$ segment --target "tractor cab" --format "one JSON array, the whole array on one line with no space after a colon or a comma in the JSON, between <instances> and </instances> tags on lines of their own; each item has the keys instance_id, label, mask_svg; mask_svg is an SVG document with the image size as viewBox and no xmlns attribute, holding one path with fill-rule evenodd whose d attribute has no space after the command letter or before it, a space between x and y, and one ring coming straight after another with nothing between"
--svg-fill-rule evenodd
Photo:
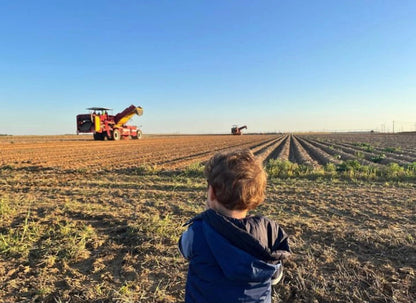
<instances>
[{"instance_id":1,"label":"tractor cab","mask_svg":"<svg viewBox=\"0 0 416 303\"><path fill-rule=\"evenodd\" d=\"M99 107L91 107L86 109L91 111L90 112L90 113L92 117L98 116L101 121L108 120L109 118L109 116L108 111L112 111L113 110L109 108Z\"/></svg>"}]
</instances>

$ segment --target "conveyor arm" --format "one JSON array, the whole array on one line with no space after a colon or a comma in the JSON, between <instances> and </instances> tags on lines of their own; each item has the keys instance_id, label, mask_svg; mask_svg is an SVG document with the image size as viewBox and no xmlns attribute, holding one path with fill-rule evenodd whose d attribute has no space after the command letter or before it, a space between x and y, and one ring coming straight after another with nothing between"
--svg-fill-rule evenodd
<instances>
[{"instance_id":1,"label":"conveyor arm","mask_svg":"<svg viewBox=\"0 0 416 303\"><path fill-rule=\"evenodd\" d=\"M143 113L143 111L142 107L137 107L133 105L131 105L120 113L117 114L114 118L115 124L116 122L115 127L120 127L125 124L136 114L140 117Z\"/></svg>"}]
</instances>

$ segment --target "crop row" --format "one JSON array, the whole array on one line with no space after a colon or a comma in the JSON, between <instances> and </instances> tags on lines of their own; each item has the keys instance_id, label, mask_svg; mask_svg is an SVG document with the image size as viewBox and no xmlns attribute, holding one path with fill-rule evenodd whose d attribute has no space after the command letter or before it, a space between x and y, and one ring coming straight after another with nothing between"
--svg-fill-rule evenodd
<instances>
[{"instance_id":1,"label":"crop row","mask_svg":"<svg viewBox=\"0 0 416 303\"><path fill-rule=\"evenodd\" d=\"M408 144L404 151L400 148L390 148L380 146L374 147L367 143L345 143L341 140L337 141L333 140L325 140L312 136L302 135L286 134L277 141L273 149L266 150L262 157L264 160L275 159L287 160L294 163L304 164L314 167L322 166L330 163L339 164L343 161L352 160L356 160L362 165L380 166L395 163L401 166L405 166L416 162L416 149Z\"/></svg>"}]
</instances>

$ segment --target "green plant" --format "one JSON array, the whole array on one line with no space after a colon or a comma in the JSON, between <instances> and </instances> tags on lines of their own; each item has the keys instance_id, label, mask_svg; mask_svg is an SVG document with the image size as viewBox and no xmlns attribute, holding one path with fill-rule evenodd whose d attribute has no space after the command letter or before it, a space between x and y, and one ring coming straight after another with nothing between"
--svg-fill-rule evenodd
<instances>
[{"instance_id":1,"label":"green plant","mask_svg":"<svg viewBox=\"0 0 416 303\"><path fill-rule=\"evenodd\" d=\"M98 242L97 236L94 228L79 222L73 222L63 219L54 224L50 225L48 229L46 229L43 235L39 246L45 255L53 255L58 257L58 259L70 262L75 262L88 256L89 254L88 245L95 246L94 242Z\"/></svg>"},{"instance_id":2,"label":"green plant","mask_svg":"<svg viewBox=\"0 0 416 303\"><path fill-rule=\"evenodd\" d=\"M141 165L131 170L132 175L133 174L140 175L154 175L158 174L161 170L162 169L158 167L159 166L146 164L147 165Z\"/></svg>"},{"instance_id":3,"label":"green plant","mask_svg":"<svg viewBox=\"0 0 416 303\"><path fill-rule=\"evenodd\" d=\"M204 169L205 167L202 163L198 162L195 162L186 167L183 172L183 175L189 177L202 177L204 173Z\"/></svg>"},{"instance_id":4,"label":"green plant","mask_svg":"<svg viewBox=\"0 0 416 303\"><path fill-rule=\"evenodd\" d=\"M337 168L335 164L330 162L328 163L324 166L324 172L329 174L330 175L335 175L337 170Z\"/></svg>"},{"instance_id":5,"label":"green plant","mask_svg":"<svg viewBox=\"0 0 416 303\"><path fill-rule=\"evenodd\" d=\"M416 174L416 162L413 162L405 166L405 170L409 172L409 174L413 175L414 177Z\"/></svg>"},{"instance_id":6,"label":"green plant","mask_svg":"<svg viewBox=\"0 0 416 303\"><path fill-rule=\"evenodd\" d=\"M374 147L369 144L370 143L358 143L354 144L354 145L359 147L363 149L363 150L368 152L372 152L374 151Z\"/></svg>"},{"instance_id":7,"label":"green plant","mask_svg":"<svg viewBox=\"0 0 416 303\"><path fill-rule=\"evenodd\" d=\"M383 151L386 152L392 153L396 153L401 151L401 147L387 147L383 148Z\"/></svg>"},{"instance_id":8,"label":"green plant","mask_svg":"<svg viewBox=\"0 0 416 303\"><path fill-rule=\"evenodd\" d=\"M390 163L382 170L382 174L385 178L389 179L392 178L396 178L404 175L405 173L405 168L401 166L396 163Z\"/></svg>"},{"instance_id":9,"label":"green plant","mask_svg":"<svg viewBox=\"0 0 416 303\"><path fill-rule=\"evenodd\" d=\"M338 172L357 171L361 169L361 165L359 161L355 160L348 160L341 162L342 163L336 165L336 171Z\"/></svg>"},{"instance_id":10,"label":"green plant","mask_svg":"<svg viewBox=\"0 0 416 303\"><path fill-rule=\"evenodd\" d=\"M135 302L134 298L136 285L132 282L126 281L119 289L116 293L117 293L118 297L117 295L118 302L127 302L125 303L131 302Z\"/></svg>"},{"instance_id":11,"label":"green plant","mask_svg":"<svg viewBox=\"0 0 416 303\"><path fill-rule=\"evenodd\" d=\"M383 161L386 157L387 156L383 153L382 153L380 154L379 154L375 156L371 157L371 161L375 163L379 163Z\"/></svg>"},{"instance_id":12,"label":"green plant","mask_svg":"<svg viewBox=\"0 0 416 303\"><path fill-rule=\"evenodd\" d=\"M299 174L299 165L286 160L276 159L272 159L267 162L267 163L265 167L266 171L270 177L277 177L284 178L291 177L297 174Z\"/></svg>"},{"instance_id":13,"label":"green plant","mask_svg":"<svg viewBox=\"0 0 416 303\"><path fill-rule=\"evenodd\" d=\"M372 180L377 178L377 168L373 166L362 165L358 160L348 160L340 163L336 165L336 170L341 177L351 179L357 179Z\"/></svg>"},{"instance_id":14,"label":"green plant","mask_svg":"<svg viewBox=\"0 0 416 303\"><path fill-rule=\"evenodd\" d=\"M12 213L14 213L15 212L14 207L13 209L9 200L9 197L5 196L0 198L0 217L3 223Z\"/></svg>"},{"instance_id":15,"label":"green plant","mask_svg":"<svg viewBox=\"0 0 416 303\"><path fill-rule=\"evenodd\" d=\"M355 154L356 157L360 159L364 159L364 157L365 157L363 152L361 151L356 151Z\"/></svg>"},{"instance_id":16,"label":"green plant","mask_svg":"<svg viewBox=\"0 0 416 303\"><path fill-rule=\"evenodd\" d=\"M0 234L0 254L13 255L18 255L27 256L31 248L32 244L38 240L41 234L41 227L38 223L31 220L31 212L30 207L22 223L15 227L9 229L5 232Z\"/></svg>"},{"instance_id":17,"label":"green plant","mask_svg":"<svg viewBox=\"0 0 416 303\"><path fill-rule=\"evenodd\" d=\"M163 242L166 241L175 241L179 234L178 229L180 226L179 222L175 221L168 213L162 218L157 214L151 216L146 216L142 218L139 225L132 227L138 232L143 232L147 235L155 240Z\"/></svg>"}]
</instances>

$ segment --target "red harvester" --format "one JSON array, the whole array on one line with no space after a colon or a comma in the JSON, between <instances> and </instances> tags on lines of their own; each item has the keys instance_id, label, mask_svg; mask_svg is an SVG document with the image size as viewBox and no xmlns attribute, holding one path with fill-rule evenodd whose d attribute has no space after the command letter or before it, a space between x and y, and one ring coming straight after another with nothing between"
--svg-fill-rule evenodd
<instances>
[{"instance_id":1,"label":"red harvester","mask_svg":"<svg viewBox=\"0 0 416 303\"><path fill-rule=\"evenodd\" d=\"M241 127L236 126L238 125L233 125L231 129L231 134L236 135L242 135L242 134L241 130L246 129L247 129L247 126L245 125Z\"/></svg>"},{"instance_id":2,"label":"red harvester","mask_svg":"<svg viewBox=\"0 0 416 303\"><path fill-rule=\"evenodd\" d=\"M113 140L120 140L121 138L128 139L126 138L139 139L142 137L142 131L135 126L124 125L136 114L140 117L143 113L143 108L132 105L121 112L114 116L108 114L108 108L96 107L87 108L91 112L88 114L80 114L76 116L77 130L77 134L82 133L93 133L94 140L104 140L108 139Z\"/></svg>"}]
</instances>

